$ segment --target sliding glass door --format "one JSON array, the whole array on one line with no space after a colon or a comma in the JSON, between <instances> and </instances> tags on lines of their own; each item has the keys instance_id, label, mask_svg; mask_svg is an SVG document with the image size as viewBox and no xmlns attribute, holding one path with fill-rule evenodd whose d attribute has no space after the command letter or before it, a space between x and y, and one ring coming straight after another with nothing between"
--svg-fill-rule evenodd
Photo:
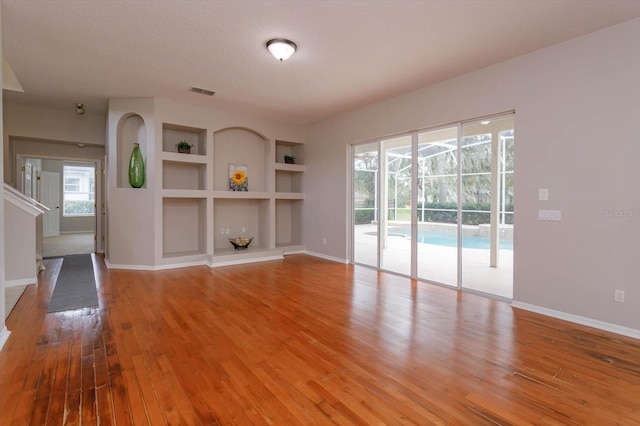
<instances>
[{"instance_id":1,"label":"sliding glass door","mask_svg":"<svg viewBox=\"0 0 640 426\"><path fill-rule=\"evenodd\" d=\"M418 174L417 215L418 219L417 240L417 278L452 286L458 286L458 212L457 208L458 188L458 160L457 155L458 127L446 128L418 133L417 160Z\"/></svg>"},{"instance_id":2,"label":"sliding glass door","mask_svg":"<svg viewBox=\"0 0 640 426\"><path fill-rule=\"evenodd\" d=\"M356 145L353 149L352 175L353 179L352 184L353 192L352 196L353 214L353 262L378 268L378 238L379 204L378 200L379 144L375 142L362 145Z\"/></svg>"},{"instance_id":3,"label":"sliding glass door","mask_svg":"<svg viewBox=\"0 0 640 426\"><path fill-rule=\"evenodd\" d=\"M383 184L381 188L382 199L384 203L385 213L381 221L381 269L405 275L411 275L411 203L412 189L411 180L412 152L411 135L390 139L381 140L381 149L383 157Z\"/></svg>"},{"instance_id":4,"label":"sliding glass door","mask_svg":"<svg viewBox=\"0 0 640 426\"><path fill-rule=\"evenodd\" d=\"M512 114L442 127L353 146L353 262L435 283L512 298L513 257L514 143L514 118Z\"/></svg>"},{"instance_id":5,"label":"sliding glass door","mask_svg":"<svg viewBox=\"0 0 640 426\"><path fill-rule=\"evenodd\" d=\"M513 201L514 197L513 176L514 130L513 116L503 118L466 123L462 126L461 153L461 166L462 242L462 287L512 299L513 255Z\"/></svg>"}]
</instances>

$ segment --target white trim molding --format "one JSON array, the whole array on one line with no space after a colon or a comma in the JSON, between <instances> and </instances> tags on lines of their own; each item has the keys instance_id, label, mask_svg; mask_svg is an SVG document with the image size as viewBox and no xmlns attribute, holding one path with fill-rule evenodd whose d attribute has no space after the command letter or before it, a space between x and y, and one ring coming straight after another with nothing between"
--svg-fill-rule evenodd
<instances>
[{"instance_id":1,"label":"white trim molding","mask_svg":"<svg viewBox=\"0 0 640 426\"><path fill-rule=\"evenodd\" d=\"M8 339L10 334L10 332L5 326L0 332L0 350L1 350Z\"/></svg>"},{"instance_id":2,"label":"white trim molding","mask_svg":"<svg viewBox=\"0 0 640 426\"><path fill-rule=\"evenodd\" d=\"M571 314L521 302L513 301L511 304L512 307L538 313L547 316L587 326L601 330L618 334L638 339L640 339L640 330L614 324L589 318Z\"/></svg>"},{"instance_id":3,"label":"white trim molding","mask_svg":"<svg viewBox=\"0 0 640 426\"><path fill-rule=\"evenodd\" d=\"M252 258L234 260L210 263L209 266L212 268L235 265L245 264L259 262L279 260L283 260L283 255L274 255L272 256L268 256Z\"/></svg>"},{"instance_id":4,"label":"white trim molding","mask_svg":"<svg viewBox=\"0 0 640 426\"><path fill-rule=\"evenodd\" d=\"M37 284L37 277L32 277L34 278L17 279L13 280L7 280L4 282L5 286L5 288L8 287Z\"/></svg>"},{"instance_id":5,"label":"white trim molding","mask_svg":"<svg viewBox=\"0 0 640 426\"><path fill-rule=\"evenodd\" d=\"M343 259L335 257L322 254L321 253L313 252L305 250L303 253L312 256L339 263L345 264L349 264L349 263L348 259Z\"/></svg>"}]
</instances>

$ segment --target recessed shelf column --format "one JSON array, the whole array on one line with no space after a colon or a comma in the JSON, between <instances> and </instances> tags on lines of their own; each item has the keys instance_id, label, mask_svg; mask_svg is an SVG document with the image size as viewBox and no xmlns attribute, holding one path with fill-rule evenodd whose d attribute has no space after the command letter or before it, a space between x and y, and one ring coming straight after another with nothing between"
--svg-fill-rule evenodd
<instances>
[{"instance_id":1,"label":"recessed shelf column","mask_svg":"<svg viewBox=\"0 0 640 426\"><path fill-rule=\"evenodd\" d=\"M163 257L168 258L206 253L206 237L207 233L206 224L206 198L163 198L162 203L163 208L162 227Z\"/></svg>"},{"instance_id":2,"label":"recessed shelf column","mask_svg":"<svg viewBox=\"0 0 640 426\"><path fill-rule=\"evenodd\" d=\"M215 198L213 203L214 225L214 254L218 255L239 252L234 250L227 238L244 237L255 237L246 252L269 249L271 245L269 239L270 220L269 207L270 199L251 199Z\"/></svg>"},{"instance_id":3,"label":"recessed shelf column","mask_svg":"<svg viewBox=\"0 0 640 426\"><path fill-rule=\"evenodd\" d=\"M166 160L162 160L162 189L206 190L207 172L207 164L185 162Z\"/></svg>"},{"instance_id":4,"label":"recessed shelf column","mask_svg":"<svg viewBox=\"0 0 640 426\"><path fill-rule=\"evenodd\" d=\"M162 151L166 153L173 152L177 152L176 144L182 141L185 141L191 145L192 145L190 154L180 154L183 155L197 155L204 156L207 152L206 129L197 128L172 124L163 123L162 130Z\"/></svg>"},{"instance_id":5,"label":"recessed shelf column","mask_svg":"<svg viewBox=\"0 0 640 426\"><path fill-rule=\"evenodd\" d=\"M276 247L284 249L286 252L291 251L302 250L302 200L291 200L279 199L275 201L276 229Z\"/></svg>"}]
</instances>

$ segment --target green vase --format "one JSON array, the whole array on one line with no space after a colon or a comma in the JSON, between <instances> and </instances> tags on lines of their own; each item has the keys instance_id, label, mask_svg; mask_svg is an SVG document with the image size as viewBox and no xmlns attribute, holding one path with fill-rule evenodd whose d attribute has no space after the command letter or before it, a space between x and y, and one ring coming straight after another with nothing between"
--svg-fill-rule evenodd
<instances>
[{"instance_id":1,"label":"green vase","mask_svg":"<svg viewBox=\"0 0 640 426\"><path fill-rule=\"evenodd\" d=\"M145 181L145 169L142 154L139 147L139 143L134 143L134 147L130 157L129 166L129 181L130 185L134 188L139 188L143 186Z\"/></svg>"}]
</instances>

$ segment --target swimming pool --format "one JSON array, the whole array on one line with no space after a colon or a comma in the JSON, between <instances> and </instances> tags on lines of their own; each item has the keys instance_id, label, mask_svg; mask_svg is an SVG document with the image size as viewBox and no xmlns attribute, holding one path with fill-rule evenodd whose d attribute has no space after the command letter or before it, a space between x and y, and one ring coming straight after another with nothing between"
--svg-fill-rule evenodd
<instances>
[{"instance_id":1,"label":"swimming pool","mask_svg":"<svg viewBox=\"0 0 640 426\"><path fill-rule=\"evenodd\" d=\"M419 229L417 239L419 243L420 243L453 247L457 247L457 235L452 233L448 233L420 230ZM463 236L462 244L463 248L486 249L490 248L489 238L474 236ZM513 250L513 240L501 240L498 247L502 250ZM400 235L407 237L410 235L401 232Z\"/></svg>"}]
</instances>

